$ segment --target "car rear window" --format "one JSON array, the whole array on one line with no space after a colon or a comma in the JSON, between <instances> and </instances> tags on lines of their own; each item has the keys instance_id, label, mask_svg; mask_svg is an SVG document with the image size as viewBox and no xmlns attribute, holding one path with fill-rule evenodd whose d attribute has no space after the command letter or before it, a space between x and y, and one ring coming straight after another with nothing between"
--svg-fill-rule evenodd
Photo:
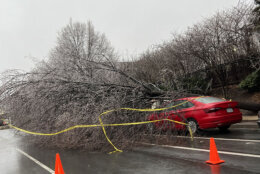
<instances>
[{"instance_id":1,"label":"car rear window","mask_svg":"<svg viewBox=\"0 0 260 174\"><path fill-rule=\"evenodd\" d=\"M206 104L212 103L226 101L223 99L212 97L202 97L200 98L195 99L195 100L200 102Z\"/></svg>"}]
</instances>

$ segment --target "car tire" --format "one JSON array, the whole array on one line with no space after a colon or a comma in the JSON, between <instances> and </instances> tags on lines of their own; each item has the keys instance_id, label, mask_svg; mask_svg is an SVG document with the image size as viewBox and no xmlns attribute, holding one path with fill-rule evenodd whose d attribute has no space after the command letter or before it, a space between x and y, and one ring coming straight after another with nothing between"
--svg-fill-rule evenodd
<instances>
[{"instance_id":1,"label":"car tire","mask_svg":"<svg viewBox=\"0 0 260 174\"><path fill-rule=\"evenodd\" d=\"M230 125L226 125L228 126L223 126L217 128L222 132L225 132L229 129Z\"/></svg>"},{"instance_id":2,"label":"car tire","mask_svg":"<svg viewBox=\"0 0 260 174\"><path fill-rule=\"evenodd\" d=\"M193 134L197 134L199 130L199 127L197 121L194 119L191 118L187 120L187 124L190 126L191 130L191 131ZM187 130L187 133L189 133L189 130Z\"/></svg>"}]
</instances>

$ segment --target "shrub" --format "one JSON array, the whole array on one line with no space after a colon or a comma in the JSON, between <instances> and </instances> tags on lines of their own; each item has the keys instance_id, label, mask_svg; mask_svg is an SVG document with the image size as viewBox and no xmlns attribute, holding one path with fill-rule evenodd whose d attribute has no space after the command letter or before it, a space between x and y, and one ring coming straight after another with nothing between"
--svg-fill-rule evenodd
<instances>
[{"instance_id":1,"label":"shrub","mask_svg":"<svg viewBox=\"0 0 260 174\"><path fill-rule=\"evenodd\" d=\"M239 85L240 88L247 90L250 92L260 91L260 70L258 70L250 74L243 80L241 82Z\"/></svg>"}]
</instances>

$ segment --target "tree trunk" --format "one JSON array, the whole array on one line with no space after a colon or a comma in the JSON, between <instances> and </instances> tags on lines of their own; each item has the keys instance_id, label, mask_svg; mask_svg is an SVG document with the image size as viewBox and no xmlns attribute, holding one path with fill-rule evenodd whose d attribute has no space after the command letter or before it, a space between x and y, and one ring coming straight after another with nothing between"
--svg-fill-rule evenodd
<instances>
[{"instance_id":1,"label":"tree trunk","mask_svg":"<svg viewBox=\"0 0 260 174\"><path fill-rule=\"evenodd\" d=\"M238 101L238 106L237 107L241 109L250 110L248 111L253 111L257 112L260 111L260 104L256 103L246 102Z\"/></svg>"}]
</instances>

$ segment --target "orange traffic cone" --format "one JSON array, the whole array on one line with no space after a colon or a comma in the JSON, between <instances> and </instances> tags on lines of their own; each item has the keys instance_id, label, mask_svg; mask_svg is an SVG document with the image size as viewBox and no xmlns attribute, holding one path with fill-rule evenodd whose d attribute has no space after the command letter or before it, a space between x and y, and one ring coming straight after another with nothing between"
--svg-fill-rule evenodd
<instances>
[{"instance_id":1,"label":"orange traffic cone","mask_svg":"<svg viewBox=\"0 0 260 174\"><path fill-rule=\"evenodd\" d=\"M211 170L211 174L221 174L221 165L210 165Z\"/></svg>"},{"instance_id":2,"label":"orange traffic cone","mask_svg":"<svg viewBox=\"0 0 260 174\"><path fill-rule=\"evenodd\" d=\"M210 140L210 151L209 158L211 158L207 161L206 162L206 163L213 164L218 164L226 162L224 160L220 160L217 150L216 145L214 140L215 139L211 137Z\"/></svg>"},{"instance_id":3,"label":"orange traffic cone","mask_svg":"<svg viewBox=\"0 0 260 174\"><path fill-rule=\"evenodd\" d=\"M59 154L57 152L56 156L55 169L55 174L65 174L63 169Z\"/></svg>"}]
</instances>

